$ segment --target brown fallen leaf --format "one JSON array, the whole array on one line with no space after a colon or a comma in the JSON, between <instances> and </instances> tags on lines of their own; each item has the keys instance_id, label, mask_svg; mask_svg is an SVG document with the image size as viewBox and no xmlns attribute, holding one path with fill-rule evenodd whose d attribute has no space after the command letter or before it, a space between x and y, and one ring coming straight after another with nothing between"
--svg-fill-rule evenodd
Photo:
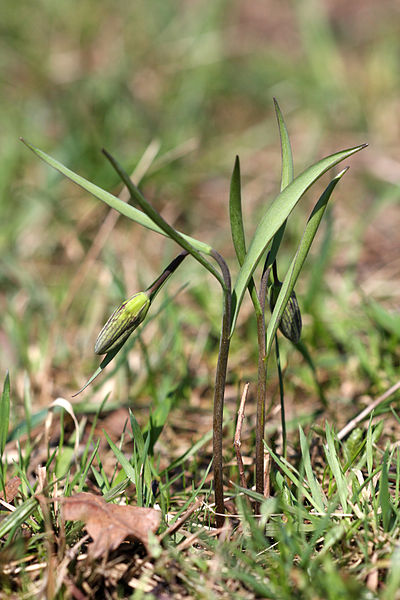
<instances>
[{"instance_id":1,"label":"brown fallen leaf","mask_svg":"<svg viewBox=\"0 0 400 600\"><path fill-rule=\"evenodd\" d=\"M75 520L84 521L86 529L94 541L88 545L89 554L95 559L117 548L127 537L139 540L147 547L149 532L155 533L159 526L161 519L161 512L155 509L132 506L122 506L108 503L101 497L84 491L73 496L59 499L63 506L63 512L65 520Z\"/></svg>"},{"instance_id":2,"label":"brown fallen leaf","mask_svg":"<svg viewBox=\"0 0 400 600\"><path fill-rule=\"evenodd\" d=\"M19 486L21 485L21 480L19 477L15 476L6 483L5 488L5 498L4 496L4 492L0 490L0 499L5 501L11 503L17 495L19 490Z\"/></svg>"}]
</instances>

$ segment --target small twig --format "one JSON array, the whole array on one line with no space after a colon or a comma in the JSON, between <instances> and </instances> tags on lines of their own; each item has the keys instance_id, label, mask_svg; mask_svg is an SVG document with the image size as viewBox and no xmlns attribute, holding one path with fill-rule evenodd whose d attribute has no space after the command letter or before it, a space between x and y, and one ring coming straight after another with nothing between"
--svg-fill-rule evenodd
<instances>
[{"instance_id":1,"label":"small twig","mask_svg":"<svg viewBox=\"0 0 400 600\"><path fill-rule=\"evenodd\" d=\"M171 535L180 529L185 522L194 512L198 510L203 503L203 498L201 497L197 499L197 500L182 516L182 517L172 524L168 529L158 536L158 542L161 543L167 536ZM146 562L152 558L150 553L148 553L140 560L136 564L130 572L130 575L133 576L139 571Z\"/></svg>"},{"instance_id":2,"label":"small twig","mask_svg":"<svg viewBox=\"0 0 400 600\"><path fill-rule=\"evenodd\" d=\"M400 381L399 381L391 387L374 401L360 413L347 424L343 429L338 432L337 437L340 441L345 437L362 421L380 404L400 389Z\"/></svg>"},{"instance_id":3,"label":"small twig","mask_svg":"<svg viewBox=\"0 0 400 600\"><path fill-rule=\"evenodd\" d=\"M234 439L234 445L237 458L240 480L242 488L247 488L245 476L244 471L244 466L240 449L241 445L241 434L244 417L244 411L248 393L249 383L246 383L243 392L241 399L240 406L238 411L238 415L236 429Z\"/></svg>"},{"instance_id":4,"label":"small twig","mask_svg":"<svg viewBox=\"0 0 400 600\"><path fill-rule=\"evenodd\" d=\"M184 540L177 545L176 549L179 553L186 549L193 545L196 540L200 537L200 535L206 531L208 538L218 536L222 533L225 528L225 524L224 526L218 529L211 531L207 531L202 529L192 534Z\"/></svg>"},{"instance_id":5,"label":"small twig","mask_svg":"<svg viewBox=\"0 0 400 600\"><path fill-rule=\"evenodd\" d=\"M270 472L271 464L270 455L266 449L265 448L264 455L264 497L269 498L270 496Z\"/></svg>"},{"instance_id":6,"label":"small twig","mask_svg":"<svg viewBox=\"0 0 400 600\"><path fill-rule=\"evenodd\" d=\"M87 542L90 537L89 535L84 535L72 548L68 548L62 561L58 564L57 569L57 575L55 589L55 594L57 594L60 589L65 581L66 576L68 569L69 564L76 558L83 544Z\"/></svg>"},{"instance_id":7,"label":"small twig","mask_svg":"<svg viewBox=\"0 0 400 600\"><path fill-rule=\"evenodd\" d=\"M171 535L180 529L189 517L201 506L203 502L203 498L198 498L196 502L190 507L188 509L182 516L182 517L175 522L165 531L158 537L159 543L167 536Z\"/></svg>"}]
</instances>

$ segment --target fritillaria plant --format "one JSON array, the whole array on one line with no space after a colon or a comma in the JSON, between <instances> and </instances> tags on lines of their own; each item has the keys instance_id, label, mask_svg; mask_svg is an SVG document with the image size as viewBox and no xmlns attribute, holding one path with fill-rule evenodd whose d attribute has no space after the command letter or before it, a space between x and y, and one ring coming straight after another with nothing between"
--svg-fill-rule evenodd
<instances>
[{"instance_id":1,"label":"fritillaria plant","mask_svg":"<svg viewBox=\"0 0 400 600\"><path fill-rule=\"evenodd\" d=\"M240 163L236 156L230 188L229 217L233 243L239 265L239 270L232 290L230 271L224 258L208 244L178 231L163 219L156 209L148 202L115 158L103 149L105 155L129 191L131 199L139 208L130 205L73 172L57 161L29 143L24 142L37 156L91 194L126 217L152 231L167 236L183 250L147 290L135 294L115 310L102 329L96 341L95 353L106 354L99 367L79 393L91 383L115 356L131 334L146 317L152 301L165 281L172 275L185 257L189 255L200 263L221 284L222 316L219 350L215 379L213 413L213 454L214 486L217 527L224 523L223 450L223 409L230 341L234 332L245 293L248 289L254 308L258 334L258 360L256 449L255 453L256 491L262 495L264 491L264 441L267 365L278 329L295 344L298 340L301 330L300 310L294 290L297 280L334 188L347 169L343 170L331 181L314 207L282 283L278 278L277 265L279 250L287 220L304 193L328 170L362 149L363 145L337 152L322 159L294 177L292 153L288 132L276 100L275 106L281 141L282 172L280 193L267 206L247 249L242 211ZM267 250L268 251L258 288L253 274ZM268 294L271 314L267 324L265 315L266 298ZM286 448L284 409L282 404L282 429Z\"/></svg>"}]
</instances>

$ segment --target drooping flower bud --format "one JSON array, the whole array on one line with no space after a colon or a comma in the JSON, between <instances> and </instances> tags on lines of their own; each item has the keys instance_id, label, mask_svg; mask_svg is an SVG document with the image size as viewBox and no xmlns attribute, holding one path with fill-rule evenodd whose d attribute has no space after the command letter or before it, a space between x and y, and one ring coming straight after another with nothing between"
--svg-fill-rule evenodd
<instances>
[{"instance_id":1,"label":"drooping flower bud","mask_svg":"<svg viewBox=\"0 0 400 600\"><path fill-rule=\"evenodd\" d=\"M139 292L124 302L115 310L101 330L95 344L95 354L100 355L105 354L113 350L123 343L144 319L148 311L151 302L147 292Z\"/></svg>"},{"instance_id":2,"label":"drooping flower bud","mask_svg":"<svg viewBox=\"0 0 400 600\"><path fill-rule=\"evenodd\" d=\"M285 337L294 343L298 343L301 335L302 323L301 314L296 295L294 291L292 291L284 311L279 325L279 329ZM270 296L270 306L272 312L274 308L282 285L282 284L279 282L272 285Z\"/></svg>"}]
</instances>

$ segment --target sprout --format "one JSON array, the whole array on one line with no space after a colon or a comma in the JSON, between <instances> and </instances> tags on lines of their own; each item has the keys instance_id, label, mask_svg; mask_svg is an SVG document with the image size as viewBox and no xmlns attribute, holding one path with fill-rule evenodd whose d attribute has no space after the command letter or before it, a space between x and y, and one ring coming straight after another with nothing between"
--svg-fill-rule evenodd
<instances>
[{"instance_id":1,"label":"sprout","mask_svg":"<svg viewBox=\"0 0 400 600\"><path fill-rule=\"evenodd\" d=\"M95 354L100 355L105 354L115 349L123 343L145 318L151 302L148 292L139 292L124 302L115 310L101 330L95 344Z\"/></svg>"}]
</instances>

